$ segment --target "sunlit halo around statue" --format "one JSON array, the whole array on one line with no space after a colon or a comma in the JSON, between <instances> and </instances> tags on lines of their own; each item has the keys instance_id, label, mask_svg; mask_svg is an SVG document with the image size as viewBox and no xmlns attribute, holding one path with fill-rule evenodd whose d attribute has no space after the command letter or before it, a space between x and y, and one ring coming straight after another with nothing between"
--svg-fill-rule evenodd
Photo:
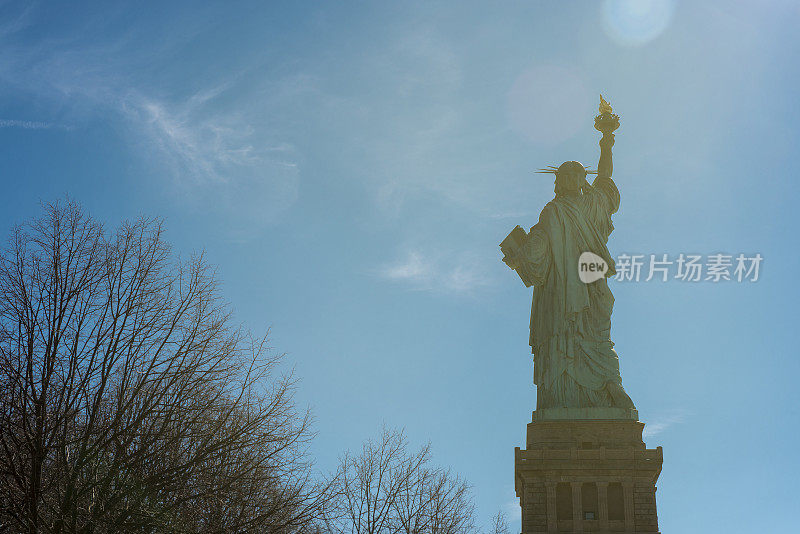
<instances>
[{"instance_id":1,"label":"sunlit halo around statue","mask_svg":"<svg viewBox=\"0 0 800 534\"><path fill-rule=\"evenodd\" d=\"M600 157L597 170L592 170L576 161L569 161L537 171L555 174L555 198L544 207L537 223L527 233L518 225L500 245L507 265L516 271L527 287L534 286L530 331L530 344L534 357L534 382L537 387L536 419L639 419L634 405L622 386L618 357L610 338L611 318L614 300L606 279L617 273L606 243L613 229L611 217L619 207L619 192L612 178L612 149L615 131L620 123L610 104L601 96L599 114L595 119L595 128L602 132ZM591 283L584 283L579 275L579 258L588 251L604 265L604 275ZM589 173L598 175L590 184L586 179Z\"/></svg>"}]
</instances>

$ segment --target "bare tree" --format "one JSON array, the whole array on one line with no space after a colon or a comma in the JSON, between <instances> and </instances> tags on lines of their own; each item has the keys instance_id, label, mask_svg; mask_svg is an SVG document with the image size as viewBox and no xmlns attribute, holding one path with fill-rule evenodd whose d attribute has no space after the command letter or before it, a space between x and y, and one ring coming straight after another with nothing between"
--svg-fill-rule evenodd
<instances>
[{"instance_id":1,"label":"bare tree","mask_svg":"<svg viewBox=\"0 0 800 534\"><path fill-rule=\"evenodd\" d=\"M491 530L490 529L491 534L509 534L510 532L506 515L503 511L498 511L498 513L493 517L492 521Z\"/></svg>"},{"instance_id":2,"label":"bare tree","mask_svg":"<svg viewBox=\"0 0 800 534\"><path fill-rule=\"evenodd\" d=\"M425 531L435 534L453 534L471 532L474 526L474 508L471 498L469 485L458 476L452 474L450 470L441 469L427 470L425 481L422 485L426 499L427 506L422 510L422 517L427 519L428 527ZM409 530L402 530L407 534L414 532Z\"/></svg>"},{"instance_id":3,"label":"bare tree","mask_svg":"<svg viewBox=\"0 0 800 534\"><path fill-rule=\"evenodd\" d=\"M402 432L384 429L378 441L369 440L365 442L359 455L346 454L342 457L339 470L339 490L338 507L330 512L327 523L329 530L339 533L356 534L402 533L407 534L457 534L470 532L473 528L474 512L468 485L448 470L429 467L430 451L427 445L414 452L409 452L407 442Z\"/></svg>"},{"instance_id":4,"label":"bare tree","mask_svg":"<svg viewBox=\"0 0 800 534\"><path fill-rule=\"evenodd\" d=\"M294 410L292 376L275 376L279 358L268 350L265 337L255 338L231 324L230 313L220 298L216 280L201 255L176 262L163 238L160 220L141 219L110 234L72 202L47 205L44 216L15 228L0 256L0 532L220 532L268 529L272 532L291 532L310 528L328 500L326 489L312 479L305 447L311 437L308 414Z\"/></svg>"}]
</instances>

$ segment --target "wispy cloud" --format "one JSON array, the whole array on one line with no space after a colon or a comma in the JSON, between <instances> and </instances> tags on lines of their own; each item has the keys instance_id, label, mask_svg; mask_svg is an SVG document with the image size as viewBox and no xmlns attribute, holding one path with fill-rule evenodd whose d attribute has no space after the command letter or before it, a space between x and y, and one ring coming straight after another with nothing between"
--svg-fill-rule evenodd
<instances>
[{"instance_id":1,"label":"wispy cloud","mask_svg":"<svg viewBox=\"0 0 800 534\"><path fill-rule=\"evenodd\" d=\"M53 111L49 120L0 119L0 127L39 130L64 128L62 116L67 115L71 130L98 118L122 125L131 149L162 183L165 193L176 195L182 204L198 211L220 213L223 227L240 236L255 235L268 222L275 219L296 201L300 167L299 150L261 119L265 113L263 99L254 102L255 95L247 93L246 80L228 71L217 79L195 80L184 85L194 87L193 91L166 91L159 80L140 74L143 57L158 57L178 43L158 42L158 50L142 50L141 42L132 35L97 41L90 45L78 35L62 37L58 42L25 43L13 41L10 30L1 35L5 49L0 52L0 80L23 94L36 97L43 109ZM30 17L27 11L14 28L22 27Z\"/></svg>"},{"instance_id":2,"label":"wispy cloud","mask_svg":"<svg viewBox=\"0 0 800 534\"><path fill-rule=\"evenodd\" d=\"M380 271L381 275L387 279L399 281L424 282L430 278L432 270L431 265L426 263L418 252L412 251L403 259L398 262L384 266Z\"/></svg>"},{"instance_id":3,"label":"wispy cloud","mask_svg":"<svg viewBox=\"0 0 800 534\"><path fill-rule=\"evenodd\" d=\"M3 36L13 34L25 28L30 25L32 17L38 6L33 2L26 5L13 14L5 13L5 20L0 26L0 36Z\"/></svg>"},{"instance_id":4,"label":"wispy cloud","mask_svg":"<svg viewBox=\"0 0 800 534\"><path fill-rule=\"evenodd\" d=\"M684 411L677 411L654 418L652 422L647 422L642 436L646 438L655 436L663 432L674 425L682 423L686 420L689 414Z\"/></svg>"},{"instance_id":5,"label":"wispy cloud","mask_svg":"<svg viewBox=\"0 0 800 534\"><path fill-rule=\"evenodd\" d=\"M442 280L446 289L453 292L460 293L464 293L469 292L488 283L487 279L472 266L464 264L461 264L444 273Z\"/></svg>"},{"instance_id":6,"label":"wispy cloud","mask_svg":"<svg viewBox=\"0 0 800 534\"><path fill-rule=\"evenodd\" d=\"M173 178L172 185L187 204L199 210L223 213L225 223L238 240L245 240L257 234L264 224L274 219L295 202L298 194L299 169L298 148L285 141L271 142L240 112L217 105L216 100L224 93L225 87L202 90L180 101L170 101L136 93L124 95L119 104L133 129L146 147L151 147L169 169Z\"/></svg>"},{"instance_id":7,"label":"wispy cloud","mask_svg":"<svg viewBox=\"0 0 800 534\"><path fill-rule=\"evenodd\" d=\"M464 253L436 254L425 254L418 250L413 250L407 252L396 261L385 264L376 270L379 276L392 282L405 284L409 289L417 291L431 291L467 295L490 284L490 279L483 265L478 262L473 255Z\"/></svg>"},{"instance_id":8,"label":"wispy cloud","mask_svg":"<svg viewBox=\"0 0 800 534\"><path fill-rule=\"evenodd\" d=\"M264 148L255 148L252 127L234 116L214 114L205 117L203 108L208 105L213 96L204 90L202 95L194 94L183 102L171 103L140 95L121 99L120 104L125 113L149 140L167 156L184 168L193 178L218 180L223 179L223 171L230 167L254 167L263 161Z\"/></svg>"}]
</instances>

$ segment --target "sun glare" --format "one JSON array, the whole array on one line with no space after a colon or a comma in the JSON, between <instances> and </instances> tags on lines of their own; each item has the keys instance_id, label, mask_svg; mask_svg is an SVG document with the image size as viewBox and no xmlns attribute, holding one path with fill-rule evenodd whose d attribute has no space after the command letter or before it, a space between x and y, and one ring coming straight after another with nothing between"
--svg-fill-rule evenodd
<instances>
[{"instance_id":1,"label":"sun glare","mask_svg":"<svg viewBox=\"0 0 800 534\"><path fill-rule=\"evenodd\" d=\"M669 25L674 9L674 0L605 0L603 7L603 16L604 28L611 38L623 45L635 46L644 44L658 37Z\"/></svg>"}]
</instances>

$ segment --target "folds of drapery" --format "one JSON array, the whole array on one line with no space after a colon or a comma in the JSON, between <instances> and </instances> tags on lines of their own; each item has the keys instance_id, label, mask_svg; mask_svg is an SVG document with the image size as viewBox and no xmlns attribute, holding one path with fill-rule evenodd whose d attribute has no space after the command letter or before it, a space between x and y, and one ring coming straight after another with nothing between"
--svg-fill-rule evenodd
<instances>
[{"instance_id":1,"label":"folds of drapery","mask_svg":"<svg viewBox=\"0 0 800 534\"><path fill-rule=\"evenodd\" d=\"M561 406L605 406L612 400L602 389L609 382L621 384L618 358L610 338L610 320L614 300L605 278L589 284L581 282L578 275L578 259L582 252L591 251L605 260L609 267L606 277L615 274L614 263L605 244L613 228L610 215L619 207L619 193L611 178L601 177L582 194L572 197L558 197L543 209L539 221L531 230L524 251L527 270L535 277L530 342L534 356L534 383L546 389L544 397Z\"/></svg>"}]
</instances>

